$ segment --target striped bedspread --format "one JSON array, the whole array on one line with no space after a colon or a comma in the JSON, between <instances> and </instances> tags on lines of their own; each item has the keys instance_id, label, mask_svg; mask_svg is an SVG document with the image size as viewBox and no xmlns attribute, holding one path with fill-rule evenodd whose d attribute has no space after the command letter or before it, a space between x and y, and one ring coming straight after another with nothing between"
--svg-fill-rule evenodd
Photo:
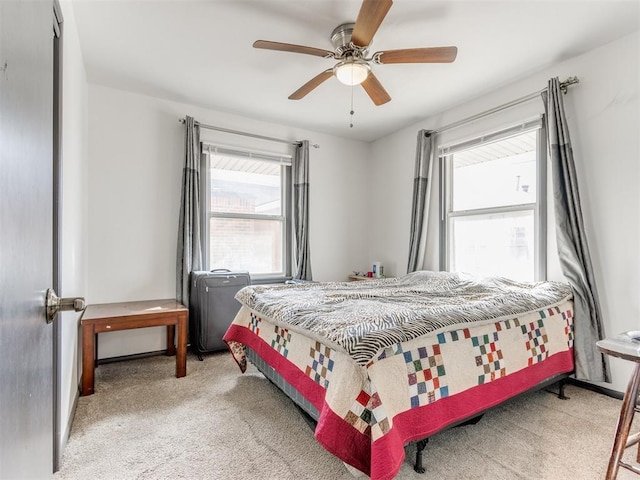
<instances>
[{"instance_id":1,"label":"striped bedspread","mask_svg":"<svg viewBox=\"0 0 640 480\"><path fill-rule=\"evenodd\" d=\"M559 304L572 297L569 285L557 282L522 283L499 277L480 278L462 274L443 272L418 271L399 278L368 281L332 283L313 283L279 286L251 286L239 291L236 297L241 304L281 326L304 334L334 348L346 351L359 365L366 365L380 351L386 347L460 324L493 321Z\"/></svg>"}]
</instances>

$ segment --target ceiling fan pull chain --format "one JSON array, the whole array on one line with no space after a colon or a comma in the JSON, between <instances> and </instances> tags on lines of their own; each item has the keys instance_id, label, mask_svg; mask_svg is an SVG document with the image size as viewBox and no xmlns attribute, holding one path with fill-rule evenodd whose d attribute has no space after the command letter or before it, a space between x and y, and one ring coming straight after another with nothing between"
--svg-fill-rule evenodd
<instances>
[{"instance_id":1,"label":"ceiling fan pull chain","mask_svg":"<svg viewBox=\"0 0 640 480\"><path fill-rule=\"evenodd\" d=\"M351 106L350 113L351 119L350 124L350 128L353 128L353 117L354 113L353 104L353 93L354 87L352 84L351 89Z\"/></svg>"}]
</instances>

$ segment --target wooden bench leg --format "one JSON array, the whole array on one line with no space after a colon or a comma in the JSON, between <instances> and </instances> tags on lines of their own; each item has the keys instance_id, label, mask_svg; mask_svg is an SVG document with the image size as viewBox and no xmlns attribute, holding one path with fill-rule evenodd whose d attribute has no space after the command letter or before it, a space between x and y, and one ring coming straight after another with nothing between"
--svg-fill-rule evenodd
<instances>
[{"instance_id":1,"label":"wooden bench leg","mask_svg":"<svg viewBox=\"0 0 640 480\"><path fill-rule=\"evenodd\" d=\"M81 393L82 396L90 395L94 393L95 343L95 334L93 326L89 325L84 325L82 328L82 370Z\"/></svg>"},{"instance_id":2,"label":"wooden bench leg","mask_svg":"<svg viewBox=\"0 0 640 480\"><path fill-rule=\"evenodd\" d=\"M176 325L167 325L167 344L166 355L171 356L176 355L175 338L175 331Z\"/></svg>"},{"instance_id":3,"label":"wooden bench leg","mask_svg":"<svg viewBox=\"0 0 640 480\"><path fill-rule=\"evenodd\" d=\"M186 313L178 316L178 323L176 327L177 331L177 343L176 366L176 377L180 378L186 376L186 364L187 342L187 325L188 317Z\"/></svg>"}]
</instances>

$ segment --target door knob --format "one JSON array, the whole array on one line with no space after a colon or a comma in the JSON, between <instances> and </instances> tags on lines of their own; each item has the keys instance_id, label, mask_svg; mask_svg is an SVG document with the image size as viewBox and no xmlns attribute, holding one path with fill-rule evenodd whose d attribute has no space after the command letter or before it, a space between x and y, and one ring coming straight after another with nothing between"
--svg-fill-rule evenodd
<instances>
[{"instance_id":1,"label":"door knob","mask_svg":"<svg viewBox=\"0 0 640 480\"><path fill-rule=\"evenodd\" d=\"M66 298L60 298L53 289L49 288L46 293L46 311L47 323L52 323L57 313L61 311L74 311L79 312L85 309L86 306L84 297Z\"/></svg>"}]
</instances>

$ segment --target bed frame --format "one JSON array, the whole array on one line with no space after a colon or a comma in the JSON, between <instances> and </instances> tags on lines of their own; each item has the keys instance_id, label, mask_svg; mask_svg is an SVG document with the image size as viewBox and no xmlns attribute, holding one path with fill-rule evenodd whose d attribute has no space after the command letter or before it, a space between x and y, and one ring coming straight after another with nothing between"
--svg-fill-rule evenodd
<instances>
[{"instance_id":1,"label":"bed frame","mask_svg":"<svg viewBox=\"0 0 640 480\"><path fill-rule=\"evenodd\" d=\"M250 347L245 347L247 359L272 383L286 395L299 409L308 425L314 432L319 416L319 412L297 389L290 384L272 367L267 363ZM564 390L567 380L574 372L570 372L556 375L545 380L529 390L510 398L509 400L519 397L528 393L542 389L554 394L561 400L566 400L570 399L565 395ZM417 446L414 470L421 474L426 473L423 464L423 452L428 442L428 437L414 442ZM481 420L485 413L495 407L490 407L468 418L463 419L448 426L444 430L461 426L477 424ZM554 384L558 384L558 392L553 392L547 388Z\"/></svg>"}]
</instances>

